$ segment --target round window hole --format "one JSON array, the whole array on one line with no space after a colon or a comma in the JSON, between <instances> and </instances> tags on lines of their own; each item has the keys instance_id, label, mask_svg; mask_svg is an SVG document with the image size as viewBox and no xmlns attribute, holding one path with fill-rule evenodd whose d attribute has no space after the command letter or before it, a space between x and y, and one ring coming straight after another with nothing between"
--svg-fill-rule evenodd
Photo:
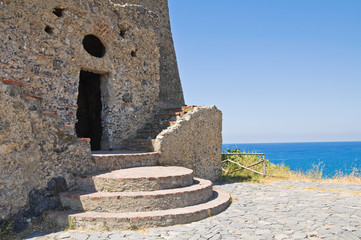
<instances>
[{"instance_id":1,"label":"round window hole","mask_svg":"<svg viewBox=\"0 0 361 240\"><path fill-rule=\"evenodd\" d=\"M83 45L85 50L91 55L95 57L101 58L102 57L105 55L105 47L99 38L93 35L86 35L83 40Z\"/></svg>"}]
</instances>

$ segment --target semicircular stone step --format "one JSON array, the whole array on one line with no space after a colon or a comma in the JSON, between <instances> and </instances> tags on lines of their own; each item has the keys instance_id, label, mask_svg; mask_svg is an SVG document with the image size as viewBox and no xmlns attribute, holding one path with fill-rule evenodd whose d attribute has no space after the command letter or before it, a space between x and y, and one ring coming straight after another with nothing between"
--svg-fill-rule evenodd
<instances>
[{"instance_id":1,"label":"semicircular stone step","mask_svg":"<svg viewBox=\"0 0 361 240\"><path fill-rule=\"evenodd\" d=\"M101 174L80 176L77 180L77 184L80 190L85 191L119 192L126 191L132 191L136 192L143 191L149 191L182 187L193 184L193 170L181 167L148 166L150 167L139 167L117 170L110 172Z\"/></svg>"},{"instance_id":2,"label":"semicircular stone step","mask_svg":"<svg viewBox=\"0 0 361 240\"><path fill-rule=\"evenodd\" d=\"M70 207L73 210L84 211L107 212L129 212L152 211L183 207L203 203L212 197L212 181L201 179L196 179L195 184L190 186L180 188L142 192L98 192L85 194L80 192L75 192L61 193L60 198L62 205Z\"/></svg>"},{"instance_id":3,"label":"semicircular stone step","mask_svg":"<svg viewBox=\"0 0 361 240\"><path fill-rule=\"evenodd\" d=\"M133 229L155 227L169 226L177 224L183 224L201 220L202 219L215 215L225 210L230 205L230 195L222 190L214 189L212 198L208 202L191 206L180 208L156 211L119 213L97 212L86 212L78 213L71 211L46 212L45 215L49 218L56 221L60 226L81 229L108 230Z\"/></svg>"},{"instance_id":4,"label":"semicircular stone step","mask_svg":"<svg viewBox=\"0 0 361 240\"><path fill-rule=\"evenodd\" d=\"M126 151L92 151L92 160L96 165L97 171L105 171L121 169L134 167L147 166L154 166L158 163L159 159L159 152L152 152Z\"/></svg>"}]
</instances>

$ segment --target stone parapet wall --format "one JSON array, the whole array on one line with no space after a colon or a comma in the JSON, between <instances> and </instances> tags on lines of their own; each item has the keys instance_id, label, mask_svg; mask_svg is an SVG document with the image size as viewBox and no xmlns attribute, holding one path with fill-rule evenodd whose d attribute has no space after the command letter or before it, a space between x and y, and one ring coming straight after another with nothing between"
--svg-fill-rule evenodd
<instances>
[{"instance_id":1,"label":"stone parapet wall","mask_svg":"<svg viewBox=\"0 0 361 240\"><path fill-rule=\"evenodd\" d=\"M207 179L213 181L217 179L221 173L222 125L222 113L214 106L207 107L194 107L193 110L178 118L175 124L160 133L153 144L155 151L160 152L160 163L166 165L173 165L186 167L194 170L195 176Z\"/></svg>"}]
</instances>

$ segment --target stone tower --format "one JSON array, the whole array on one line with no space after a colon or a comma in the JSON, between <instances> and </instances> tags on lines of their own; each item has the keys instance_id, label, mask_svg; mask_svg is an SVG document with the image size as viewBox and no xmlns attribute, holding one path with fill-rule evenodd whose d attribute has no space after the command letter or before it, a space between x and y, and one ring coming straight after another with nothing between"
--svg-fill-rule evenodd
<instances>
[{"instance_id":1,"label":"stone tower","mask_svg":"<svg viewBox=\"0 0 361 240\"><path fill-rule=\"evenodd\" d=\"M178 69L172 36L169 18L168 0L151 0L153 1L145 0L114 0L111 2L122 4L128 3L131 4L138 4L143 6L147 9L159 15L160 21L159 40L160 38L160 93L159 97L163 105L168 106L180 106L184 105L184 101L182 88L181 83L179 76Z\"/></svg>"},{"instance_id":2,"label":"stone tower","mask_svg":"<svg viewBox=\"0 0 361 240\"><path fill-rule=\"evenodd\" d=\"M75 175L122 168L121 164L108 161L97 161L91 153L96 150L110 151L123 149L127 140L135 140L138 145L151 144L151 150L163 164L172 165L183 165L193 169L198 176L214 180L220 172L221 126L221 112L215 108L189 108L189 114L184 112L184 102L170 27L167 0L0 0L0 208L0 218L7 218L29 206L31 211L31 197L36 193L48 194L47 189L54 183L53 179L62 178L70 186L75 186ZM165 116L160 111L171 108L172 119L154 121ZM175 107L188 117L183 118L173 112ZM157 128L157 132L146 128L150 125ZM143 129L143 139L137 139ZM168 128L164 130L157 127Z\"/></svg>"}]
</instances>

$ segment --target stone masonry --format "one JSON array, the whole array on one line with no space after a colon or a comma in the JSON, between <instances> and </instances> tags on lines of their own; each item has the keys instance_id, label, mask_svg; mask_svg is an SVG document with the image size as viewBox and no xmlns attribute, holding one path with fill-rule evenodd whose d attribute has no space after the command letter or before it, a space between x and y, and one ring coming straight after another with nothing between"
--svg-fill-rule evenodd
<instances>
[{"instance_id":1,"label":"stone masonry","mask_svg":"<svg viewBox=\"0 0 361 240\"><path fill-rule=\"evenodd\" d=\"M179 76L178 69L170 25L169 16L168 4L168 0L151 0L153 1L145 0L111 0L115 3L126 4L124 3L138 4L143 6L147 9L154 12L159 15L160 23L159 38L161 43L159 47L160 57L160 93L159 97L161 102L163 106L172 107L184 105L184 100L182 88L181 83Z\"/></svg>"},{"instance_id":2,"label":"stone masonry","mask_svg":"<svg viewBox=\"0 0 361 240\"><path fill-rule=\"evenodd\" d=\"M222 137L221 133L222 127L222 113L214 106L207 107L195 107L189 112L177 119L176 123L159 134L155 140L154 147L160 154L160 164L181 166L193 169L196 176L214 181L218 178L221 172L220 164L222 143Z\"/></svg>"},{"instance_id":3,"label":"stone masonry","mask_svg":"<svg viewBox=\"0 0 361 240\"><path fill-rule=\"evenodd\" d=\"M167 0L148 1L144 0L50 0L46 1L34 0L0 0L0 219L6 219L20 212L33 212L30 202L35 192L41 193L46 197L52 197L57 191L48 191L50 183L58 179L70 187L76 184L75 179L76 175L118 169L124 166L140 166L141 163L99 162L92 152L96 150L110 151L122 149L125 141L135 137L140 129L153 120L161 108L178 107L183 106L184 102L170 27ZM220 159L221 133L221 113L213 107L197 109L174 128L165 131L162 136L163 142L157 140L157 149L161 163L191 167L197 176L214 180L220 169ZM143 162L157 164L151 159L142 159ZM189 142L183 150L184 142ZM173 156L170 148L175 148ZM201 124L207 118L207 124Z\"/></svg>"},{"instance_id":4,"label":"stone masonry","mask_svg":"<svg viewBox=\"0 0 361 240\"><path fill-rule=\"evenodd\" d=\"M78 89L80 74L81 70L99 75L100 81L102 112L102 149L117 148L123 140L134 133L146 120L151 118L153 109L158 105L159 79L159 39L157 33L159 19L157 15L148 11L141 6L129 5L114 5L104 1L85 2L71 1L40 1L35 6L33 1L9 1L3 3L1 8L2 24L1 47L2 52L1 65L2 77L10 80L14 79L22 83L24 94L41 100L41 110L52 112L57 116L57 125L61 127L67 125L73 125L76 121ZM84 37L91 35L99 39L105 47L104 57L95 57L88 53L84 46ZM22 8L16 7L22 2ZM59 10L58 16L53 12Z\"/></svg>"},{"instance_id":5,"label":"stone masonry","mask_svg":"<svg viewBox=\"0 0 361 240\"><path fill-rule=\"evenodd\" d=\"M151 117L159 101L159 38L157 33L159 25L159 16L138 5L115 5L106 1L68 1L1 1L0 13L1 19L0 46L1 50L0 69L2 81L1 86L0 135L1 169L0 183L2 191L0 197L0 216L3 218L16 211L27 202L26 196L31 189L44 187L51 178L62 174L71 185L72 173L93 170L88 143L81 141L76 134L74 126L77 121L79 79L82 71L92 73L99 78L101 93L99 97L102 105L101 116L101 149L118 148L124 139L130 136ZM102 44L104 48L104 56L97 55L97 49L101 50ZM90 36L90 41L98 39L98 46L94 43L86 41L86 36Z\"/></svg>"}]
</instances>

